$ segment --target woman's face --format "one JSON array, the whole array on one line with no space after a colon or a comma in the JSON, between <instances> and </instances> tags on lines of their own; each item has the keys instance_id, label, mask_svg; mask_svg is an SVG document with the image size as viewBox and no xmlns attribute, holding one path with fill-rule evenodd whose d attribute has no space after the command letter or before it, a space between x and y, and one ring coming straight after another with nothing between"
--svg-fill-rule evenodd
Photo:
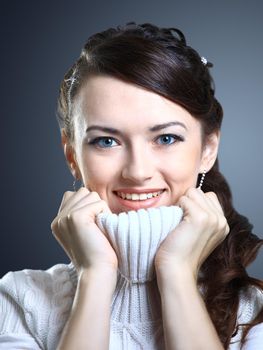
<instances>
[{"instance_id":1,"label":"woman's face","mask_svg":"<svg viewBox=\"0 0 263 350\"><path fill-rule=\"evenodd\" d=\"M95 76L90 78L82 88L75 104L75 138L74 151L76 163L84 184L89 190L98 192L101 198L106 201L112 212L117 213L125 211L151 207L175 205L180 197L191 187L196 187L198 173L211 168L216 157L218 142L218 135L213 135L206 145L202 145L201 124L183 108L159 95L134 85L124 82L112 77L102 76ZM69 147L65 153L69 161Z\"/></svg>"}]
</instances>

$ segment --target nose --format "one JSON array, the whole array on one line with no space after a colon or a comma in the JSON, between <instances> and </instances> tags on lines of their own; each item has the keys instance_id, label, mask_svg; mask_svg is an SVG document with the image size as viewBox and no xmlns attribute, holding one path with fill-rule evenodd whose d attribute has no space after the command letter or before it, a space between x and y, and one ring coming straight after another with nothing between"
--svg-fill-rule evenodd
<instances>
[{"instance_id":1,"label":"nose","mask_svg":"<svg viewBox=\"0 0 263 350\"><path fill-rule=\"evenodd\" d=\"M145 147L137 147L130 152L126 154L124 165L122 171L122 175L123 179L128 180L134 183L138 184L142 184L146 181L152 179L155 169L154 162L150 153Z\"/></svg>"}]
</instances>

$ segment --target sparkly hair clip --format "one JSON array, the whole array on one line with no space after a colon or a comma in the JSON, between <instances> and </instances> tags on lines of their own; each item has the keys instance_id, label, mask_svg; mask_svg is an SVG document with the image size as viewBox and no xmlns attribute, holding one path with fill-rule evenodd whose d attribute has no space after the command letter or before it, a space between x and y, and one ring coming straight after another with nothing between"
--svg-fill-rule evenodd
<instances>
[{"instance_id":1,"label":"sparkly hair clip","mask_svg":"<svg viewBox=\"0 0 263 350\"><path fill-rule=\"evenodd\" d=\"M202 62L204 66L206 66L208 62L206 58L203 56L201 58L201 62Z\"/></svg>"}]
</instances>

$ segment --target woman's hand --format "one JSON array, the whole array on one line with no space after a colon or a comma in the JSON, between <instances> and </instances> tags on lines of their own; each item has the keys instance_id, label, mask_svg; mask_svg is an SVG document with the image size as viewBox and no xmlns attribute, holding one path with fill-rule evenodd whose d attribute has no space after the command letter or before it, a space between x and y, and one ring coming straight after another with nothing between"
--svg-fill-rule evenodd
<instances>
[{"instance_id":1,"label":"woman's hand","mask_svg":"<svg viewBox=\"0 0 263 350\"><path fill-rule=\"evenodd\" d=\"M181 273L190 272L196 280L200 266L211 253L225 238L229 232L229 228L221 206L215 193L212 192L204 193L200 189L192 188L187 191L185 195L180 198L177 204L183 209L184 214L183 219L179 225L167 236L160 246L155 257L155 266L157 274L163 274L167 276L174 276L174 271Z\"/></svg>"},{"instance_id":2,"label":"woman's hand","mask_svg":"<svg viewBox=\"0 0 263 350\"><path fill-rule=\"evenodd\" d=\"M64 195L59 209L58 214L51 224L52 232L59 243L63 248L75 266L79 273L89 269L106 269L110 268L111 271L117 271L118 262L117 257L113 249L105 235L98 227L95 221L96 215L102 212L111 212L106 202L101 199L97 192L89 192L89 190L83 187L76 192L67 191Z\"/></svg>"}]
</instances>

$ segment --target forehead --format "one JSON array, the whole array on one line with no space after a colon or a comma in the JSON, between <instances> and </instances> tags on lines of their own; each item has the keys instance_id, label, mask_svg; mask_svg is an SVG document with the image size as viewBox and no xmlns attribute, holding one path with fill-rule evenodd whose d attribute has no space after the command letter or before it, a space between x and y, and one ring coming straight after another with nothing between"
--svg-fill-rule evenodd
<instances>
[{"instance_id":1,"label":"forehead","mask_svg":"<svg viewBox=\"0 0 263 350\"><path fill-rule=\"evenodd\" d=\"M174 121L185 123L188 129L195 129L200 127L199 122L185 109L179 105L155 93L140 87L120 80L112 77L104 76L93 76L87 80L81 89L77 102L81 111L82 116L84 119L84 123L88 126L95 123L98 124L112 126L118 128L127 128L150 127L154 125Z\"/></svg>"}]
</instances>

